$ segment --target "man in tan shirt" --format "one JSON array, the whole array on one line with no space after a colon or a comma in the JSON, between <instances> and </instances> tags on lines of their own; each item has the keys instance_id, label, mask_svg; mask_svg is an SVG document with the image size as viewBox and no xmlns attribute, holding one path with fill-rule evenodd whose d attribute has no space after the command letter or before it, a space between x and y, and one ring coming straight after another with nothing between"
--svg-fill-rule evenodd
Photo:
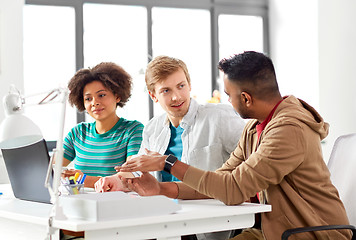
<instances>
[{"instance_id":1,"label":"man in tan shirt","mask_svg":"<svg viewBox=\"0 0 356 240\"><path fill-rule=\"evenodd\" d=\"M282 97L279 90L272 61L264 54L250 51L220 61L219 68L224 74L224 90L229 97L229 101L242 118L251 119L246 125L236 149L231 154L229 159L216 172L204 171L175 160L173 156L165 156L153 152L133 159L124 164L120 171L143 171L143 176L133 179L123 179L131 190L135 191L142 195L165 195L172 198L188 199L211 198L218 199L229 205L239 204L257 195L261 203L267 203L272 205L272 212L262 214L261 219L262 229L245 231L233 239L262 239L273 240L280 239L282 234L286 229L299 227L341 224L348 224L346 213L337 191L330 181L330 174L323 160L320 141L328 135L329 126L313 108L303 101L293 96ZM350 233L346 231L321 231L313 233L305 233L297 235L300 239L350 239ZM147 171L166 170L183 182L158 183ZM117 184L113 182L107 184Z\"/></svg>"}]
</instances>

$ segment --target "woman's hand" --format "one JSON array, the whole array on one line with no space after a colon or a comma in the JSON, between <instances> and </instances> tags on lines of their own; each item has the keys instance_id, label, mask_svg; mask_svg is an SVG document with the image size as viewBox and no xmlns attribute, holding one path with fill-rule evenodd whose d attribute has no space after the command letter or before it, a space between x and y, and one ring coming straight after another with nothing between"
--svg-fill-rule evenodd
<instances>
[{"instance_id":1,"label":"woman's hand","mask_svg":"<svg viewBox=\"0 0 356 240\"><path fill-rule=\"evenodd\" d=\"M68 177L68 178L72 176L76 176L75 175L78 171L79 175L83 175L82 171L75 169L67 169L63 171L62 172L62 178L64 178Z\"/></svg>"},{"instance_id":2,"label":"woman's hand","mask_svg":"<svg viewBox=\"0 0 356 240\"><path fill-rule=\"evenodd\" d=\"M127 187L126 188L119 177L121 175L131 176L132 174L128 175L127 173L121 174L122 173L118 173L116 174L111 176L105 177L100 178L96 183L95 181L94 187L96 192L100 192L119 191L123 191L127 192L130 191Z\"/></svg>"},{"instance_id":3,"label":"woman's hand","mask_svg":"<svg viewBox=\"0 0 356 240\"><path fill-rule=\"evenodd\" d=\"M144 172L155 171L159 171L163 170L165 162L166 156L164 155L160 155L159 153L150 151L146 149L146 155L143 155L132 158L125 163L121 166L119 166L115 167L116 170L122 172L131 172L140 171Z\"/></svg>"}]
</instances>

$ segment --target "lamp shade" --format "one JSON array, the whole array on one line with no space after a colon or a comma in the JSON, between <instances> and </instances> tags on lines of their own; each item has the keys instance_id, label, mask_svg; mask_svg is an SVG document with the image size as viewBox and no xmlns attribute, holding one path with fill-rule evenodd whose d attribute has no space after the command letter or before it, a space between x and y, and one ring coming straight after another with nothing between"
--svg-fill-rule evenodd
<instances>
[{"instance_id":1,"label":"lamp shade","mask_svg":"<svg viewBox=\"0 0 356 240\"><path fill-rule=\"evenodd\" d=\"M30 119L24 115L23 107L24 99L13 85L9 93L3 97L3 104L5 112L5 118L0 126L0 149L5 149L23 147L33 143L37 142L43 138L41 131L37 125Z\"/></svg>"},{"instance_id":2,"label":"lamp shade","mask_svg":"<svg viewBox=\"0 0 356 240\"><path fill-rule=\"evenodd\" d=\"M31 120L27 117L20 113L15 114L7 115L3 121L0 126L0 149L9 148L16 148L26 146L33 143L37 142L43 138L41 131L37 125Z\"/></svg>"}]
</instances>

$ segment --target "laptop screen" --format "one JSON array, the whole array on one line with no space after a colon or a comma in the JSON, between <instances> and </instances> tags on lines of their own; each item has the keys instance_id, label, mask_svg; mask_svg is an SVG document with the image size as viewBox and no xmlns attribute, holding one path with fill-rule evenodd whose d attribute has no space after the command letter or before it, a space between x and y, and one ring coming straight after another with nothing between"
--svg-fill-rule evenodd
<instances>
[{"instance_id":1,"label":"laptop screen","mask_svg":"<svg viewBox=\"0 0 356 240\"><path fill-rule=\"evenodd\" d=\"M7 149L1 149L11 185L15 197L19 199L39 202L50 203L50 196L48 190L44 185L50 158L48 152L45 140L43 139L35 143L22 147Z\"/></svg>"}]
</instances>

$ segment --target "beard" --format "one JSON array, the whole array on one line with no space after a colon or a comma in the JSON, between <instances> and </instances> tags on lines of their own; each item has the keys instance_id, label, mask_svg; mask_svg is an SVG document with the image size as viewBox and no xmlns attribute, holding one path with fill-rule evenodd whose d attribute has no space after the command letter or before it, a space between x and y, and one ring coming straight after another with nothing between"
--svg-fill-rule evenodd
<instances>
[{"instance_id":1,"label":"beard","mask_svg":"<svg viewBox=\"0 0 356 240\"><path fill-rule=\"evenodd\" d=\"M247 108L246 108L240 103L237 110L236 108L235 111L235 112L240 115L241 118L245 119L249 119L253 118L252 115Z\"/></svg>"}]
</instances>

